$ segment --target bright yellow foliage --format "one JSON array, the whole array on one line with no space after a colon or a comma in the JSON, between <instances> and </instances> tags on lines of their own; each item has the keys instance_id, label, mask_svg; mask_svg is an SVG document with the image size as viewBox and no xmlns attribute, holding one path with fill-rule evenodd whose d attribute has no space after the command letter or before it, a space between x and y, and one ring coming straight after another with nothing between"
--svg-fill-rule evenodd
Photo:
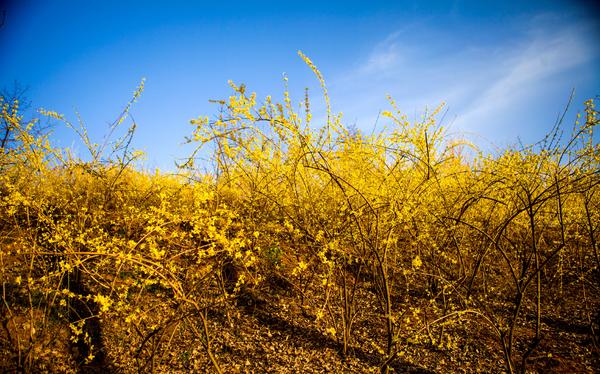
<instances>
[{"instance_id":1,"label":"bright yellow foliage","mask_svg":"<svg viewBox=\"0 0 600 374\"><path fill-rule=\"evenodd\" d=\"M324 78L309 58L299 53L321 83L328 116L320 128L314 122L308 95L302 103L302 113L296 112L287 91L281 104L267 96L262 102L244 86L229 82L234 93L222 102L214 120L204 115L191 121L194 129L189 141L198 147L177 174L149 173L134 167L144 153L128 148L136 125L112 143L97 144L90 140L84 127L71 124L63 115L47 110L42 114L65 123L79 134L91 153L85 161L65 150L53 147L47 136L33 134L19 115L17 103L2 103L2 120L17 141L0 154L0 212L2 280L37 299L70 326L73 339L86 339L85 321L100 316L111 331L132 346L143 345L145 337L163 328L192 334L205 349L216 369L219 365L212 352L207 310L227 307L237 295L260 287L277 270L301 289L305 283L320 291L319 306L310 311L325 333L340 340L345 349L352 343L353 321L366 305L355 290L371 295L380 307L376 312L386 327L376 331L370 344L383 356L382 362L403 354L399 334L411 334L413 341L422 342L430 328L426 318L441 324L469 315L488 324L509 353L512 341L504 337L516 322L489 309L490 294L501 294L534 303L540 292L551 292L539 277L551 273L588 275L598 270L599 174L600 149L592 133L599 121L593 100L586 102L585 119L568 139L560 139L558 128L541 143L487 156L463 140L449 139L437 120L443 105L411 124L391 97L391 110L381 113L388 121L388 129L369 135L346 128L340 115L332 114ZM433 301L427 314L400 301L416 287L425 287ZM198 158L204 146L212 151L213 172L203 173ZM124 123L130 108L143 89L143 81L114 127ZM87 304L90 311L76 316L73 311ZM7 311L15 309L14 300L6 298ZM509 369L513 359L510 353L506 357Z\"/></svg>"}]
</instances>

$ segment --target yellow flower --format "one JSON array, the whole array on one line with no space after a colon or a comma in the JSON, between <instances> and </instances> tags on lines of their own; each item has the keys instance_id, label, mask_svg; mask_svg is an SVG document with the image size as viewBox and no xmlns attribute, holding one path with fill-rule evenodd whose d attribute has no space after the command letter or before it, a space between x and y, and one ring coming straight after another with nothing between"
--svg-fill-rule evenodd
<instances>
[{"instance_id":1,"label":"yellow flower","mask_svg":"<svg viewBox=\"0 0 600 374\"><path fill-rule=\"evenodd\" d=\"M100 309L102 313L108 311L112 303L112 300L106 296L99 294L95 295L94 294L93 300L100 305Z\"/></svg>"},{"instance_id":2,"label":"yellow flower","mask_svg":"<svg viewBox=\"0 0 600 374\"><path fill-rule=\"evenodd\" d=\"M419 255L417 255L412 261L412 266L417 269L421 267L422 265L422 261Z\"/></svg>"}]
</instances>

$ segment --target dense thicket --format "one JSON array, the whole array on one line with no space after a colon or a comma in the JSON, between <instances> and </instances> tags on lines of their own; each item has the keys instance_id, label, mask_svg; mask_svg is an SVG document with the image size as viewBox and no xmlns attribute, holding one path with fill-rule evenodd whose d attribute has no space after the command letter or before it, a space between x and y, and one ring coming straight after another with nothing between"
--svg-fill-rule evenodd
<instances>
[{"instance_id":1,"label":"dense thicket","mask_svg":"<svg viewBox=\"0 0 600 374\"><path fill-rule=\"evenodd\" d=\"M598 247L600 218L599 173L600 149L592 134L599 120L592 100L585 103L585 111L569 133L556 126L544 140L534 145L508 148L498 155L485 155L468 143L449 139L436 121L440 108L411 124L390 99L392 111L382 113L391 126L371 136L348 128L328 110L323 126L313 123L309 98L296 110L287 93L280 104L268 97L260 104L245 88L232 83L233 95L221 102L217 117L192 120L195 130L188 140L199 147L175 174L142 172L134 167L141 154L129 148L135 125L111 143L93 144L86 132L52 111L43 114L64 122L78 132L91 153L84 161L52 146L46 136L31 133L32 124L22 122L16 103L2 102L2 117L15 141L0 154L0 227L3 330L0 334L0 358L6 369L68 371L99 368L132 371L212 370L222 372L294 368L302 355L257 351L257 359L273 361L260 364L233 349L251 334L259 344L276 330L293 344L294 339L320 340L311 347L331 347L338 354L326 365L353 370L401 371L407 365L444 370L524 371L527 367L548 368L563 361L576 363L573 370L591 370L597 357L600 284ZM212 173L200 173L196 156L211 151ZM566 340L578 347L571 358L560 349ZM130 104L113 127L124 124ZM304 55L324 87L321 75ZM583 338L573 344L571 333ZM253 331L239 331L263 323Z\"/></svg>"}]
</instances>

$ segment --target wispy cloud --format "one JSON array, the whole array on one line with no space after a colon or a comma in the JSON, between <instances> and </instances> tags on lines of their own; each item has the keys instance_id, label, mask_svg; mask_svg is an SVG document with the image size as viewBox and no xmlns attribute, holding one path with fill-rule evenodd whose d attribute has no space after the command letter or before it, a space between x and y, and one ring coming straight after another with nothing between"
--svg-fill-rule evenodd
<instances>
[{"instance_id":1,"label":"wispy cloud","mask_svg":"<svg viewBox=\"0 0 600 374\"><path fill-rule=\"evenodd\" d=\"M354 69L333 80L332 91L341 111L345 111L347 120L367 130L374 123L378 110L386 108L383 100L386 94L391 94L408 114L422 111L426 105L434 106L445 100L449 104L451 117L455 118L454 129L481 133L485 136L492 136L488 132L499 128L503 119L510 120L508 114L517 114L527 111L532 101L548 97L550 88L561 90L561 98L578 82L578 74L570 74L566 85L556 88L556 81L563 74L575 71L600 56L598 49L586 36L589 24L574 25L543 14L532 22L512 25L518 32L492 41L469 37L461 34L445 36L422 25L415 25L390 34L374 46L369 56L357 64ZM557 110L565 103L547 103Z\"/></svg>"},{"instance_id":2,"label":"wispy cloud","mask_svg":"<svg viewBox=\"0 0 600 374\"><path fill-rule=\"evenodd\" d=\"M397 39L400 32L398 31L391 34L375 46L369 56L366 62L359 66L358 71L363 74L375 74L379 72L384 72L392 69L400 63L400 49L397 42Z\"/></svg>"},{"instance_id":3,"label":"wispy cloud","mask_svg":"<svg viewBox=\"0 0 600 374\"><path fill-rule=\"evenodd\" d=\"M539 32L533 32L531 38L520 45L510 48L506 48L501 55L507 62L501 77L482 86L481 94L459 117L459 123L467 127L472 127L478 123L493 117L499 113L524 101L529 97L543 94L544 89L551 78L587 62L594 58L596 51L581 36L581 28L572 27L570 28L562 29L550 35Z\"/></svg>"}]
</instances>

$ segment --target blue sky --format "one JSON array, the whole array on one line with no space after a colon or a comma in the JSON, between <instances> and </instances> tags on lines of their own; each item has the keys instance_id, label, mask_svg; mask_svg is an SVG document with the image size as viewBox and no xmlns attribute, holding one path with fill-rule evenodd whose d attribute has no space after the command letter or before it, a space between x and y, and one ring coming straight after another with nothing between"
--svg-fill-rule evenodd
<instances>
[{"instance_id":1,"label":"blue sky","mask_svg":"<svg viewBox=\"0 0 600 374\"><path fill-rule=\"evenodd\" d=\"M569 124L584 100L600 94L600 14L590 1L411 1L273 2L91 1L24 1L4 2L5 22L0 31L0 87L10 88L15 80L29 88L27 94L34 107L55 110L74 120L78 111L95 139L100 142L110 123L116 118L143 76L146 80L146 90L131 112L139 126L134 145L148 153L147 167L173 170L173 161L190 153L190 149L180 145L193 128L188 121L200 115L214 115L218 108L207 100L226 98L230 93L227 80L244 83L261 97L282 94L282 74L288 75L293 100L301 101L304 88L309 87L317 113L323 106L316 79L296 54L299 49L309 56L325 75L334 111L344 113L345 123L369 132L374 128L379 111L388 109L386 94L394 96L401 110L413 118L444 101L449 108L443 122L456 135L466 136L484 147L539 140L554 123L574 88L576 93ZM56 143L81 149L67 129L58 124L53 132Z\"/></svg>"}]
</instances>

